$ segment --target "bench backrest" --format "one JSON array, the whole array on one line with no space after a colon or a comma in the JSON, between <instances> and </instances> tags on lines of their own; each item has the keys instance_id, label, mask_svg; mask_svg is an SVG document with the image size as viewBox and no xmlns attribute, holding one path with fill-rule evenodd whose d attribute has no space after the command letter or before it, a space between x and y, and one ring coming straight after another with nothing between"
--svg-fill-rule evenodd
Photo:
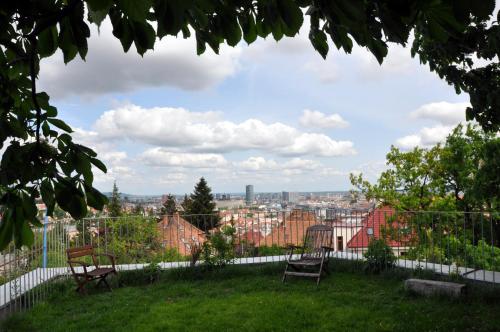
<instances>
[{"instance_id":1,"label":"bench backrest","mask_svg":"<svg viewBox=\"0 0 500 332\"><path fill-rule=\"evenodd\" d=\"M97 261L94 253L94 249L92 245L87 245L80 247L70 248L66 250L67 256L69 261L73 260L73 259L87 256L91 256L92 258L93 263L97 266Z\"/></svg>"},{"instance_id":2,"label":"bench backrest","mask_svg":"<svg viewBox=\"0 0 500 332\"><path fill-rule=\"evenodd\" d=\"M333 235L334 231L331 226L323 225L314 225L307 228L305 237L304 242L304 251L302 255L303 258L321 258L323 250L322 247L324 246L328 247L332 247Z\"/></svg>"}]
</instances>

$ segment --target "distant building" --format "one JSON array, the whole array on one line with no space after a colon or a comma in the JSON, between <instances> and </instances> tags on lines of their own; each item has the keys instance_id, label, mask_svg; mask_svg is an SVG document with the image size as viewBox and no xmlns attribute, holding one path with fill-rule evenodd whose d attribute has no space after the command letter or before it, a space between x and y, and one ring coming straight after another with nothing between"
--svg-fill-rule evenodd
<instances>
[{"instance_id":1,"label":"distant building","mask_svg":"<svg viewBox=\"0 0 500 332\"><path fill-rule=\"evenodd\" d=\"M231 209L237 209L245 206L246 201L245 203L243 200L216 200L215 203L216 203L216 207L218 210Z\"/></svg>"},{"instance_id":2,"label":"distant building","mask_svg":"<svg viewBox=\"0 0 500 332\"><path fill-rule=\"evenodd\" d=\"M162 220L157 224L158 234L158 238L161 242L164 248L173 249L177 250L178 253L183 256L187 256L191 255L193 250L200 248L202 244L206 241L206 236L204 232L187 221L178 213L177 213L172 216L164 216Z\"/></svg>"},{"instance_id":3,"label":"distant building","mask_svg":"<svg viewBox=\"0 0 500 332\"><path fill-rule=\"evenodd\" d=\"M282 194L282 199L283 203L297 203L299 200L299 194L296 192L289 192L283 191Z\"/></svg>"},{"instance_id":4,"label":"distant building","mask_svg":"<svg viewBox=\"0 0 500 332\"><path fill-rule=\"evenodd\" d=\"M254 189L253 185L246 185L246 193L245 200L247 205L252 205L255 199L254 193Z\"/></svg>"},{"instance_id":5,"label":"distant building","mask_svg":"<svg viewBox=\"0 0 500 332\"><path fill-rule=\"evenodd\" d=\"M411 231L403 220L398 220L398 219L388 222L388 219L396 213L394 209L387 206L385 206L371 211L362 222L358 232L346 243L347 251L359 254L366 253L369 244L372 239L384 239L388 246L392 247L393 253L397 256L405 256L410 248L411 241L414 241L415 235Z\"/></svg>"}]
</instances>

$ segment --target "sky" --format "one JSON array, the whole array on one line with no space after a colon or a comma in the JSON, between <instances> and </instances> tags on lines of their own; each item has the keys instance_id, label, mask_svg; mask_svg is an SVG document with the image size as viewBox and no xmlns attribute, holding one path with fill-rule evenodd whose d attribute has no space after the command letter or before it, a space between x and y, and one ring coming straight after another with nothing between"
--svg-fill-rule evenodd
<instances>
[{"instance_id":1,"label":"sky","mask_svg":"<svg viewBox=\"0 0 500 332\"><path fill-rule=\"evenodd\" d=\"M256 192L299 191L329 191L350 189L349 173L362 173L373 182L385 168L385 156L391 145L407 150L415 146L428 147L443 140L454 126L465 119L468 95L456 95L455 90L415 58L411 58L409 48L391 45L388 56L381 67L367 49L356 47L350 56L330 45L328 58L324 61L308 41L306 27L294 38L260 40L249 46L243 41L234 48L223 46L218 56L210 50L198 57L194 40L170 37L164 38L142 57L135 52L134 45L125 55L119 41L112 36L110 23L105 21L98 32L93 26L86 61L77 58L65 66L60 52L42 62L38 86L49 93L52 104L58 107L60 117L74 128L74 140L93 148L108 168L106 175L95 168L95 186L102 191L110 191L115 180L121 192L133 194L189 193L201 176L205 177L214 192L243 192L246 184L253 184Z\"/></svg>"}]
</instances>

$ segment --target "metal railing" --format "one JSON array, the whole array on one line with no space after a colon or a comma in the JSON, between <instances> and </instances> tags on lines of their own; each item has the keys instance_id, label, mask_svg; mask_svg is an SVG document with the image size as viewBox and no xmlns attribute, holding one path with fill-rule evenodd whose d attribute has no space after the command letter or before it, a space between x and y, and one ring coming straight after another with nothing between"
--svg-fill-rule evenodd
<instances>
[{"instance_id":1,"label":"metal railing","mask_svg":"<svg viewBox=\"0 0 500 332\"><path fill-rule=\"evenodd\" d=\"M78 220L60 220L48 223L47 228L35 229L35 244L30 248L16 249L11 246L0 254L0 302L4 312L24 310L50 294L51 280L58 277L68 277L65 249L90 244L98 251L114 254L119 269L141 268L144 264L178 262L167 266L193 265L204 261L222 257L217 263L260 263L286 260L287 247L291 245L302 246L307 227L317 224L327 224L334 228L333 257L354 260L362 264L373 240L380 239L390 248L389 255L394 256L394 265L414 269L429 269L442 274L458 274L470 279L500 283L500 213L426 212L398 212L388 207L361 211L337 210L299 210L272 212L251 211L235 212L226 211L209 215L184 215L180 213L166 216L127 216L116 218L103 217Z\"/></svg>"},{"instance_id":2,"label":"metal railing","mask_svg":"<svg viewBox=\"0 0 500 332\"><path fill-rule=\"evenodd\" d=\"M55 278L67 275L66 268L65 250L69 247L69 239L66 231L73 221L69 219L45 222L43 227L34 229L34 242L32 246L18 249L12 243L0 253L0 317L14 312L26 310L41 300L46 298L51 291L52 283L47 282Z\"/></svg>"}]
</instances>

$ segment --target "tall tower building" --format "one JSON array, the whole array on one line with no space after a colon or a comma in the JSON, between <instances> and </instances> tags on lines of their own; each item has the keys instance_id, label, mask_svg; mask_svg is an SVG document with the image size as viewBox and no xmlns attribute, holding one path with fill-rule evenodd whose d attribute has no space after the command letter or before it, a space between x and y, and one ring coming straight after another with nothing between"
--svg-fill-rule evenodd
<instances>
[{"instance_id":1,"label":"tall tower building","mask_svg":"<svg viewBox=\"0 0 500 332\"><path fill-rule=\"evenodd\" d=\"M299 200L299 194L296 192L289 192L283 191L282 194L282 202L287 203L297 203Z\"/></svg>"},{"instance_id":2,"label":"tall tower building","mask_svg":"<svg viewBox=\"0 0 500 332\"><path fill-rule=\"evenodd\" d=\"M249 205L253 204L254 200L254 189L253 185L246 185L246 194L245 198L246 202L246 205Z\"/></svg>"}]
</instances>

